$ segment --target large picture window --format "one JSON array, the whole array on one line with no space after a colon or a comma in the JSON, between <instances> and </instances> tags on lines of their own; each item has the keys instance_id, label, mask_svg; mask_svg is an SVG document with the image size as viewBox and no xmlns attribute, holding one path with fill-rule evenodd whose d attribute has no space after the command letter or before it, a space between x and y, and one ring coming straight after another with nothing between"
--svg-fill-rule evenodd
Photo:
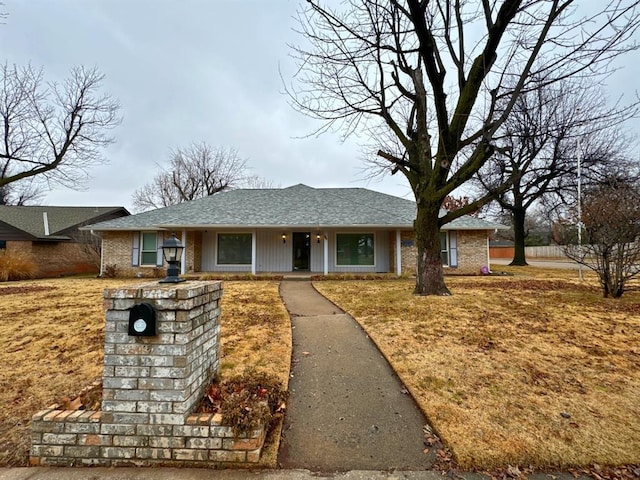
<instances>
[{"instance_id":1,"label":"large picture window","mask_svg":"<svg viewBox=\"0 0 640 480\"><path fill-rule=\"evenodd\" d=\"M218 234L217 257L217 265L251 265L252 261L252 233L233 233L231 234L223 233Z\"/></svg>"},{"instance_id":2,"label":"large picture window","mask_svg":"<svg viewBox=\"0 0 640 480\"><path fill-rule=\"evenodd\" d=\"M143 265L147 266L151 265L155 266L157 262L158 255L157 238L157 232L141 232L141 242L140 265Z\"/></svg>"},{"instance_id":3,"label":"large picture window","mask_svg":"<svg viewBox=\"0 0 640 480\"><path fill-rule=\"evenodd\" d=\"M343 233L336 235L336 264L340 266L375 266L374 245L374 233Z\"/></svg>"}]
</instances>

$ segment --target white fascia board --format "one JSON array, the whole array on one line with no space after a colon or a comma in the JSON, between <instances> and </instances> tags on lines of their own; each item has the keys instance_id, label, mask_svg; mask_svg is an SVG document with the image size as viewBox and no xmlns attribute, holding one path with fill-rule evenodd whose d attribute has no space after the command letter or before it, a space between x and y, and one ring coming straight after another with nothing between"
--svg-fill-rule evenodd
<instances>
[{"instance_id":1,"label":"white fascia board","mask_svg":"<svg viewBox=\"0 0 640 480\"><path fill-rule=\"evenodd\" d=\"M382 230L397 229L413 229L413 225L408 224L400 225L363 224L336 225L316 224L297 224L291 225L277 224L251 225L229 224L218 224L208 225L204 224L192 225L168 225L164 224L162 228L166 230L187 228L188 229L290 229L306 230L325 229L342 229L346 228L353 229L378 229Z\"/></svg>"}]
</instances>

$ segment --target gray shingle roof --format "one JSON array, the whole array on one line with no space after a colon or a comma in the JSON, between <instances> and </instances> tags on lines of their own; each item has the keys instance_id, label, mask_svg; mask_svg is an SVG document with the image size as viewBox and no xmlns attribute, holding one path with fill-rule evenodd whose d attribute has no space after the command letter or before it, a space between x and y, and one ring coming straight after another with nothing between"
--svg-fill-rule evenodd
<instances>
[{"instance_id":1,"label":"gray shingle roof","mask_svg":"<svg viewBox=\"0 0 640 480\"><path fill-rule=\"evenodd\" d=\"M0 206L0 220L37 238L50 238L58 237L64 239L69 237L59 234L72 227L91 221L108 214L122 210L127 211L122 207L77 207L55 206ZM49 227L49 236L45 235L44 217L42 213L46 213Z\"/></svg>"},{"instance_id":2,"label":"gray shingle roof","mask_svg":"<svg viewBox=\"0 0 640 480\"><path fill-rule=\"evenodd\" d=\"M212 196L130 216L112 220L87 227L97 231L106 230L132 230L222 227L272 227L276 228L295 227L345 227L352 226L412 228L416 210L416 202L362 188L314 188L300 184L281 189L240 189L216 194ZM447 225L447 229L492 229L502 227L473 217L463 217Z\"/></svg>"}]
</instances>

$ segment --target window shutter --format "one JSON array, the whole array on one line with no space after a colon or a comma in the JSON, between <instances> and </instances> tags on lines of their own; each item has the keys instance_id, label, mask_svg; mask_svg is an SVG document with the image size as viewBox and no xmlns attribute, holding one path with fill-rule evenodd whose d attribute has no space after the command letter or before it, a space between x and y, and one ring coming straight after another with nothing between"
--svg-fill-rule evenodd
<instances>
[{"instance_id":1,"label":"window shutter","mask_svg":"<svg viewBox=\"0 0 640 480\"><path fill-rule=\"evenodd\" d=\"M157 255L156 266L158 267L162 267L163 265L163 254L162 245L164 242L164 237L163 232L157 230L156 235L157 251Z\"/></svg>"},{"instance_id":2,"label":"window shutter","mask_svg":"<svg viewBox=\"0 0 640 480\"><path fill-rule=\"evenodd\" d=\"M132 232L132 266L138 266L140 258L140 232Z\"/></svg>"},{"instance_id":3,"label":"window shutter","mask_svg":"<svg viewBox=\"0 0 640 480\"><path fill-rule=\"evenodd\" d=\"M449 238L450 260L450 267L458 267L457 246L457 231L449 231Z\"/></svg>"}]
</instances>

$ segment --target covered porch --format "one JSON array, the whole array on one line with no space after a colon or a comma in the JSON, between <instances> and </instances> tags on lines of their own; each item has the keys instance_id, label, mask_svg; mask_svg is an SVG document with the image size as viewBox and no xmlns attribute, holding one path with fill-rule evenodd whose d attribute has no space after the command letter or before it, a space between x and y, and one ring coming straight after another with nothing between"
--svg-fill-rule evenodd
<instances>
[{"instance_id":1,"label":"covered porch","mask_svg":"<svg viewBox=\"0 0 640 480\"><path fill-rule=\"evenodd\" d=\"M194 272L244 272L254 274L270 272L275 273L305 272L321 274L338 273L389 273L402 274L402 260L403 238L406 248L414 244L407 240L408 232L384 229L328 229L296 227L273 229L235 229L225 228L176 231L176 235L186 247L182 254L181 269L183 274Z\"/></svg>"}]
</instances>

